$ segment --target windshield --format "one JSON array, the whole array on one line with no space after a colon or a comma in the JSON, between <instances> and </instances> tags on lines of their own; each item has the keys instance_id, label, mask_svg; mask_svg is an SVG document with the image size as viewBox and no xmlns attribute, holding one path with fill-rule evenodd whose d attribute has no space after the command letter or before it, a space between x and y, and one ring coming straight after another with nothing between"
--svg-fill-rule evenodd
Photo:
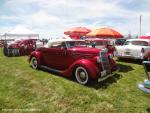
<instances>
[{"instance_id":1,"label":"windshield","mask_svg":"<svg viewBox=\"0 0 150 113\"><path fill-rule=\"evenodd\" d=\"M14 43L20 43L22 41L20 40L15 40Z\"/></svg>"},{"instance_id":2,"label":"windshield","mask_svg":"<svg viewBox=\"0 0 150 113\"><path fill-rule=\"evenodd\" d=\"M85 42L86 41L67 41L66 43L68 48L79 47L86 47L87 46Z\"/></svg>"},{"instance_id":3,"label":"windshield","mask_svg":"<svg viewBox=\"0 0 150 113\"><path fill-rule=\"evenodd\" d=\"M148 46L148 42L144 41L127 41L123 44L126 45L131 45L144 46Z\"/></svg>"}]
</instances>

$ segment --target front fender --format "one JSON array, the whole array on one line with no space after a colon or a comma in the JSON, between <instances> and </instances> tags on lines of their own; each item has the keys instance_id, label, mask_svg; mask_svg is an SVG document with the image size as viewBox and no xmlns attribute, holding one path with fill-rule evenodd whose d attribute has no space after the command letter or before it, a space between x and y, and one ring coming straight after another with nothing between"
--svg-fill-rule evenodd
<instances>
[{"instance_id":1,"label":"front fender","mask_svg":"<svg viewBox=\"0 0 150 113\"><path fill-rule=\"evenodd\" d=\"M100 70L99 68L98 70L98 66L95 65L97 64L87 59L81 59L76 61L66 70L65 69L64 75L72 75L74 71L74 69L78 67L79 66L84 66L82 67L86 68L87 72L88 72L90 77L93 79L97 78L98 74Z\"/></svg>"},{"instance_id":2,"label":"front fender","mask_svg":"<svg viewBox=\"0 0 150 113\"><path fill-rule=\"evenodd\" d=\"M33 51L30 55L28 61L30 62L32 57L36 57L38 61L38 64L40 64L41 53L37 51Z\"/></svg>"}]
</instances>

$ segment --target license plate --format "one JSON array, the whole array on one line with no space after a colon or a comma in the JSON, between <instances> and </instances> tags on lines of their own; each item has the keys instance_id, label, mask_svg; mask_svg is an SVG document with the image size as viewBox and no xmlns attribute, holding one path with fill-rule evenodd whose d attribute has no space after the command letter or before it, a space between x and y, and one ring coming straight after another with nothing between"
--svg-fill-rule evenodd
<instances>
[{"instance_id":1,"label":"license plate","mask_svg":"<svg viewBox=\"0 0 150 113\"><path fill-rule=\"evenodd\" d=\"M130 52L125 52L126 55L130 55Z\"/></svg>"}]
</instances>

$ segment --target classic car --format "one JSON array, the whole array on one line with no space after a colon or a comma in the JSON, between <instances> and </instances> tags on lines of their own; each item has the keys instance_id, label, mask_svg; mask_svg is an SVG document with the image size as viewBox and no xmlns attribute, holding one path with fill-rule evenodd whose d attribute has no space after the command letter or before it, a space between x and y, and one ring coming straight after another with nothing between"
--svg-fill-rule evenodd
<instances>
[{"instance_id":1,"label":"classic car","mask_svg":"<svg viewBox=\"0 0 150 113\"><path fill-rule=\"evenodd\" d=\"M107 48L108 49L108 53L113 55L115 50L114 41L116 40L108 39L92 38L88 38L84 40L86 41L86 43L90 46L88 47L93 47L102 49Z\"/></svg>"},{"instance_id":2,"label":"classic car","mask_svg":"<svg viewBox=\"0 0 150 113\"><path fill-rule=\"evenodd\" d=\"M42 45L43 47L43 43L38 41L37 39L18 39L14 41L12 41L10 42L5 44L3 50L4 55L7 56L16 56L27 55L29 54L37 48L41 47Z\"/></svg>"},{"instance_id":3,"label":"classic car","mask_svg":"<svg viewBox=\"0 0 150 113\"><path fill-rule=\"evenodd\" d=\"M37 49L31 53L29 58L29 62L32 68L36 69L40 68L45 68L51 71L53 71L65 77L70 77L72 76L76 78L77 82L84 85L88 83L92 80L97 80L99 77L99 81L101 81L113 75L113 73L117 70L117 66L115 61L113 60L111 56L108 55L107 51L100 49L87 47L85 41L75 40L68 40L62 39L64 40L50 41L43 47L41 47Z\"/></svg>"},{"instance_id":4,"label":"classic car","mask_svg":"<svg viewBox=\"0 0 150 113\"><path fill-rule=\"evenodd\" d=\"M120 39L116 39L115 42L116 47L117 45L120 46L118 45L123 45L127 39L123 38L118 38Z\"/></svg>"},{"instance_id":5,"label":"classic car","mask_svg":"<svg viewBox=\"0 0 150 113\"><path fill-rule=\"evenodd\" d=\"M148 39L128 39L124 44L123 46L115 46L116 50L116 56L119 58L126 58L137 59L141 59L141 60L145 59L149 59L150 47L150 40Z\"/></svg>"}]
</instances>

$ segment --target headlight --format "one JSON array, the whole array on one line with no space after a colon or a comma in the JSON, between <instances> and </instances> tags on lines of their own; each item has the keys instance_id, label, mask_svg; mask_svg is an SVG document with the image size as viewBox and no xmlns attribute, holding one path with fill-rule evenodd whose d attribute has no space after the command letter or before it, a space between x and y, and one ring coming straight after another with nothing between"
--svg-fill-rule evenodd
<instances>
[{"instance_id":1,"label":"headlight","mask_svg":"<svg viewBox=\"0 0 150 113\"><path fill-rule=\"evenodd\" d=\"M97 59L97 63L100 63L100 57L98 56L95 58Z\"/></svg>"},{"instance_id":2,"label":"headlight","mask_svg":"<svg viewBox=\"0 0 150 113\"><path fill-rule=\"evenodd\" d=\"M108 52L108 48L104 48L104 49L101 50L107 52Z\"/></svg>"},{"instance_id":3,"label":"headlight","mask_svg":"<svg viewBox=\"0 0 150 113\"><path fill-rule=\"evenodd\" d=\"M112 59L113 59L114 55L113 57L113 54L109 54L109 58Z\"/></svg>"}]
</instances>

